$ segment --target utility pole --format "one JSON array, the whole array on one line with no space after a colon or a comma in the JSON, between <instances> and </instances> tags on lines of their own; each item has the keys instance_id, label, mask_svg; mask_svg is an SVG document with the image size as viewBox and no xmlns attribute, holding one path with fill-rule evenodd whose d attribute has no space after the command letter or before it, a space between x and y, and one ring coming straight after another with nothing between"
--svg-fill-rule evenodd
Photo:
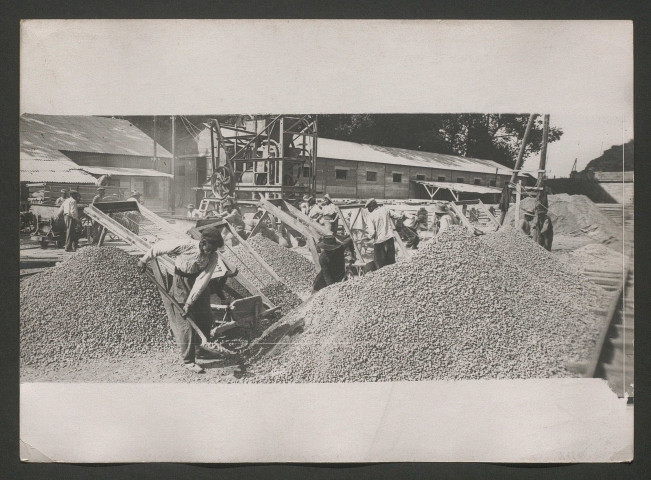
<instances>
[{"instance_id":1,"label":"utility pole","mask_svg":"<svg viewBox=\"0 0 651 480\"><path fill-rule=\"evenodd\" d=\"M545 113L543 123L542 144L540 158L538 178L536 187L542 187L545 175L546 164L547 150L548 137L549 123L550 115Z\"/></svg>"},{"instance_id":2,"label":"utility pole","mask_svg":"<svg viewBox=\"0 0 651 480\"><path fill-rule=\"evenodd\" d=\"M173 114L171 117L171 124L172 146L172 160L171 164L172 176L170 183L171 184L170 193L170 204L171 212L174 213L175 205L175 158L176 154L175 149L175 117Z\"/></svg>"}]
</instances>

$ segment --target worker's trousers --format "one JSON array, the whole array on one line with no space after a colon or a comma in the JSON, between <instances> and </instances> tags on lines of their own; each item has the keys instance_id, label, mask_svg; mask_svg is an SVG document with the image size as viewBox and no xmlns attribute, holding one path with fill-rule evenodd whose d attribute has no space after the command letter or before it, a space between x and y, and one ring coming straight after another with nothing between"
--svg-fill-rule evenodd
<instances>
[{"instance_id":1,"label":"worker's trousers","mask_svg":"<svg viewBox=\"0 0 651 480\"><path fill-rule=\"evenodd\" d=\"M195 363L195 349L200 343L200 337L194 330L186 318L183 318L182 313L177 307L172 306L173 314L169 316L170 327L175 341L180 351L184 363ZM190 309L190 315L192 319L208 338L213 319L210 304L210 291L208 288L196 301ZM194 278L182 277L175 274L171 293L182 306L189 293L194 282Z\"/></svg>"},{"instance_id":2,"label":"worker's trousers","mask_svg":"<svg viewBox=\"0 0 651 480\"><path fill-rule=\"evenodd\" d=\"M385 242L379 243L374 244L374 261L376 269L380 269L384 266L394 264L395 262L395 245L394 240L395 239L391 238Z\"/></svg>"},{"instance_id":3,"label":"worker's trousers","mask_svg":"<svg viewBox=\"0 0 651 480\"><path fill-rule=\"evenodd\" d=\"M71 251L77 248L75 246L76 238L76 226L77 222L74 218L69 215L64 215L64 219L66 227L66 234L65 251Z\"/></svg>"}]
</instances>

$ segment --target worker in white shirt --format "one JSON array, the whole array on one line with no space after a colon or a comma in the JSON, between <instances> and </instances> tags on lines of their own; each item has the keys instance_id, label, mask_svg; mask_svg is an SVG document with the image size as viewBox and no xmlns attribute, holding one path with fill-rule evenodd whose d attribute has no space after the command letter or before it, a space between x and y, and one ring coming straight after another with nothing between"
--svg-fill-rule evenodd
<instances>
[{"instance_id":1,"label":"worker in white shirt","mask_svg":"<svg viewBox=\"0 0 651 480\"><path fill-rule=\"evenodd\" d=\"M454 224L454 220L450 214L447 205L436 204L435 211L436 220L433 225L435 234L439 234L444 232L449 229L450 226Z\"/></svg>"},{"instance_id":2,"label":"worker in white shirt","mask_svg":"<svg viewBox=\"0 0 651 480\"><path fill-rule=\"evenodd\" d=\"M77 245L76 231L79 220L78 206L78 202L80 198L77 191L72 190L69 197L62 203L58 212L58 217L63 216L66 227L66 234L65 251L69 252L76 251Z\"/></svg>"},{"instance_id":3,"label":"worker in white shirt","mask_svg":"<svg viewBox=\"0 0 651 480\"><path fill-rule=\"evenodd\" d=\"M169 315L169 323L176 343L180 349L184 365L189 370L196 373L203 373L204 369L195 363L196 357L208 354L200 349L199 337L185 318L190 312L194 321L204 334L209 335L213 319L210 303L210 293L209 284L212 278L233 276L237 275L237 271L230 273L216 251L225 245L219 229L209 226L201 234L200 242L190 240L186 242L177 240L157 242L139 261L139 267L144 271L149 261L160 255L176 255L173 282L170 292L176 301L183 306L183 312L172 306L173 313Z\"/></svg>"},{"instance_id":4,"label":"worker in white shirt","mask_svg":"<svg viewBox=\"0 0 651 480\"><path fill-rule=\"evenodd\" d=\"M66 189L62 189L61 191L61 195L55 202L55 206L60 207L67 198L69 198L69 195L67 190Z\"/></svg>"},{"instance_id":5,"label":"worker in white shirt","mask_svg":"<svg viewBox=\"0 0 651 480\"><path fill-rule=\"evenodd\" d=\"M374 244L374 260L376 269L395 263L395 254L394 231L393 224L389 213L385 206L379 207L375 199L371 199L366 202L365 207L370 213L367 218L367 234Z\"/></svg>"},{"instance_id":6,"label":"worker in white shirt","mask_svg":"<svg viewBox=\"0 0 651 480\"><path fill-rule=\"evenodd\" d=\"M323 198L321 209L322 215L321 223L328 228L329 228L333 235L337 233L338 225L338 213L336 207L332 201L330 196L326 193Z\"/></svg>"},{"instance_id":7,"label":"worker in white shirt","mask_svg":"<svg viewBox=\"0 0 651 480\"><path fill-rule=\"evenodd\" d=\"M309 197L307 202L308 206L308 215L310 219L320 224L323 213L321 207L316 201L315 197Z\"/></svg>"}]
</instances>

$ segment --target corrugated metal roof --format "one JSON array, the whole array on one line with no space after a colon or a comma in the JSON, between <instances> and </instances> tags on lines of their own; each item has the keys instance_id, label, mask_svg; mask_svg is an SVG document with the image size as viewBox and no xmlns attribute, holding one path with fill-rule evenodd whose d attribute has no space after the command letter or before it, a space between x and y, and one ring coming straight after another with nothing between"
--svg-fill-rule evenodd
<instances>
[{"instance_id":1,"label":"corrugated metal roof","mask_svg":"<svg viewBox=\"0 0 651 480\"><path fill-rule=\"evenodd\" d=\"M79 166L78 168L95 175L105 175L105 174L117 176L134 176L157 177L173 178L173 175L151 169L130 168L124 167L109 167L87 166Z\"/></svg>"},{"instance_id":2,"label":"corrugated metal roof","mask_svg":"<svg viewBox=\"0 0 651 480\"><path fill-rule=\"evenodd\" d=\"M365 162L440 169L496 174L496 169L499 174L511 174L512 170L493 161L467 157L388 147L337 140L319 137L317 151L318 157Z\"/></svg>"},{"instance_id":3,"label":"corrugated metal roof","mask_svg":"<svg viewBox=\"0 0 651 480\"><path fill-rule=\"evenodd\" d=\"M67 116L23 114L20 119L20 143L22 147L31 148L44 148L52 150L101 153L153 157L153 140L143 132L128 121L112 118L88 116ZM161 146L157 145L157 156L165 158L171 158L171 154Z\"/></svg>"},{"instance_id":4,"label":"corrugated metal roof","mask_svg":"<svg viewBox=\"0 0 651 480\"><path fill-rule=\"evenodd\" d=\"M500 188L470 184L449 182L427 181L415 181L416 183L450 190L465 193L477 193L482 194L501 193Z\"/></svg>"},{"instance_id":5,"label":"corrugated metal roof","mask_svg":"<svg viewBox=\"0 0 651 480\"><path fill-rule=\"evenodd\" d=\"M67 157L56 150L51 150L40 148L21 148L20 155L20 181L34 183L46 183L51 182L66 183L95 184L97 179L88 173L81 170L79 166Z\"/></svg>"}]
</instances>

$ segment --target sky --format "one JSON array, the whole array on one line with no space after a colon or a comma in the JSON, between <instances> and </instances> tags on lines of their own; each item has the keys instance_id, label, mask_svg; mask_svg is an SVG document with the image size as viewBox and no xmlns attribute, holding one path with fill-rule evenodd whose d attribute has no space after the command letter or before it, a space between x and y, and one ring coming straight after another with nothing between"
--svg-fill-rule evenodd
<instances>
[{"instance_id":1,"label":"sky","mask_svg":"<svg viewBox=\"0 0 651 480\"><path fill-rule=\"evenodd\" d=\"M548 144L547 159L547 172L549 178L569 176L574 160L577 159L577 170L583 170L589 161L601 155L603 151L614 145L620 145L627 142L633 138L632 119L621 116L602 116L550 115L550 125L562 128L564 133L560 140ZM538 169L540 156L536 155L526 159L523 169Z\"/></svg>"}]
</instances>

